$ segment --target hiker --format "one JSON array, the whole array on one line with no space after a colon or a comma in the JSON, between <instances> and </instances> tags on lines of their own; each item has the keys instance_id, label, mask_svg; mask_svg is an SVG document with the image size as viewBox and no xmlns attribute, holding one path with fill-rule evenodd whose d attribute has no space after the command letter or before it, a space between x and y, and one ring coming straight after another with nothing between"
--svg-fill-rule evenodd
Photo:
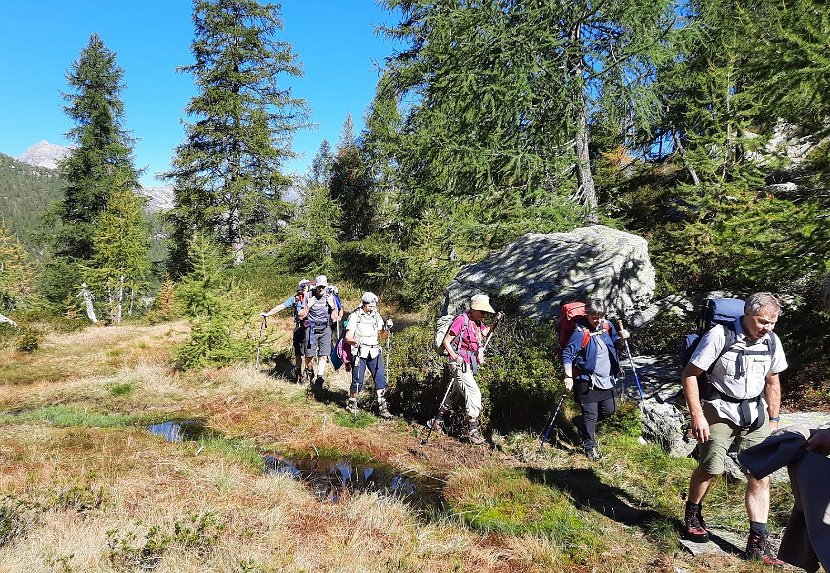
<instances>
[{"instance_id":1,"label":"hiker","mask_svg":"<svg viewBox=\"0 0 830 573\"><path fill-rule=\"evenodd\" d=\"M319 389L323 387L326 364L332 348L332 323L337 320L338 313L333 295L325 293L328 283L326 275L320 275L315 278L315 283L309 295L305 297L302 308L298 313L298 319L305 321L304 355L305 354L306 377L310 386L313 382ZM317 357L316 379L312 361Z\"/></svg>"},{"instance_id":2,"label":"hiker","mask_svg":"<svg viewBox=\"0 0 830 573\"><path fill-rule=\"evenodd\" d=\"M478 445L483 444L485 440L480 431L478 419L482 408L481 392L474 377L481 362L479 351L491 328L482 323L485 313L496 313L489 301L489 297L484 294L477 294L471 298L469 310L455 317L450 326L443 340L443 347L449 357L450 372L453 379L453 389L464 397L467 420L469 425L468 436L471 443ZM428 422L430 428L443 429L443 417L450 407L448 394L436 416Z\"/></svg>"},{"instance_id":3,"label":"hiker","mask_svg":"<svg viewBox=\"0 0 830 573\"><path fill-rule=\"evenodd\" d=\"M377 308L378 297L370 292L365 292L361 298L361 306L349 315L345 335L345 342L351 345L353 358L352 379L347 406L348 411L355 415L357 411L357 397L363 386L366 369L368 368L373 377L380 416L387 419L392 418L385 399L386 383L383 354L380 338L382 333L388 336L388 332L384 332L384 321Z\"/></svg>"},{"instance_id":4,"label":"hiker","mask_svg":"<svg viewBox=\"0 0 830 573\"><path fill-rule=\"evenodd\" d=\"M779 374L788 367L780 339L772 332L780 313L780 303L771 293L752 294L745 302L743 316L734 321L734 332L720 323L705 333L682 373L683 387L691 418L691 432L699 444L699 463L691 475L684 520L684 536L694 542L706 542L709 536L701 512L702 502L713 478L724 472L727 452L734 445L740 451L760 443L778 427L781 397ZM746 556L769 565L782 565L769 541L766 524L770 505L769 478L758 479L745 470L747 479L745 498L749 524ZM699 390L697 377L708 372L708 384Z\"/></svg>"},{"instance_id":5,"label":"hiker","mask_svg":"<svg viewBox=\"0 0 830 573\"><path fill-rule=\"evenodd\" d=\"M293 374L293 381L298 383L301 381L302 365L302 360L304 353L303 347L306 334L303 321L299 319L298 315L303 306L303 301L308 290L310 281L307 279L302 279L298 284L296 294L266 312L259 314L263 319L275 315L284 309L293 308L294 328L292 336L292 346L294 351L295 363Z\"/></svg>"},{"instance_id":6,"label":"hiker","mask_svg":"<svg viewBox=\"0 0 830 573\"><path fill-rule=\"evenodd\" d=\"M597 299L589 299L585 305L585 316L577 318L576 327L563 348L562 355L565 391L573 390L575 402L581 407L581 414L573 418L580 435L584 453L592 461L597 461L602 457L598 449L595 435L597 423L613 415L616 409L614 386L621 369L617 352L617 345L621 345L630 334L624 328L618 332L609 321L605 320L606 308L604 303Z\"/></svg>"}]
</instances>

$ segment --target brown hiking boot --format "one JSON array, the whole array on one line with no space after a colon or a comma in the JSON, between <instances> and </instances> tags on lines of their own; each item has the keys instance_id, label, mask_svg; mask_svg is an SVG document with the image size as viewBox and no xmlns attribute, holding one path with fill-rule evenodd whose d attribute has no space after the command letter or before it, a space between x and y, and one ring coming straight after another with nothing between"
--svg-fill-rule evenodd
<instances>
[{"instance_id":1,"label":"brown hiking boot","mask_svg":"<svg viewBox=\"0 0 830 573\"><path fill-rule=\"evenodd\" d=\"M785 563L777 558L776 552L769 540L769 538L754 531L750 531L747 542L746 553L747 559L760 561L765 565L776 567L782 567Z\"/></svg>"},{"instance_id":2,"label":"brown hiking boot","mask_svg":"<svg viewBox=\"0 0 830 573\"><path fill-rule=\"evenodd\" d=\"M697 543L703 543L709 541L709 536L699 508L692 507L686 505L684 520L684 530L683 534L684 538Z\"/></svg>"},{"instance_id":3,"label":"brown hiking boot","mask_svg":"<svg viewBox=\"0 0 830 573\"><path fill-rule=\"evenodd\" d=\"M481 445L485 443L485 438L481 434L479 428L478 421L474 419L469 419L469 427L468 438L471 443L475 445Z\"/></svg>"}]
</instances>

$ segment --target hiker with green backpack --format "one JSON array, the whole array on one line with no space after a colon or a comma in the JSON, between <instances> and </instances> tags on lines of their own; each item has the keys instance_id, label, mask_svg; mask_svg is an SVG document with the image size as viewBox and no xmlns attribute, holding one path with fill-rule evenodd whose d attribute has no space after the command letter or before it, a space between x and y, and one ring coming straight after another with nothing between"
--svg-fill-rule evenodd
<instances>
[{"instance_id":1,"label":"hiker with green backpack","mask_svg":"<svg viewBox=\"0 0 830 573\"><path fill-rule=\"evenodd\" d=\"M488 295L478 294L471 298L470 309L456 316L452 321L441 343L441 349L448 355L453 389L464 397L466 414L469 427L468 438L471 443L478 445L484 444L485 440L480 431L478 419L482 409L481 392L474 376L483 360L482 352L485 340L492 328L485 325L483 321L486 313L496 313L490 304ZM450 406L450 395L447 391L436 416L427 423L430 429L443 429L443 419Z\"/></svg>"},{"instance_id":2,"label":"hiker with green backpack","mask_svg":"<svg viewBox=\"0 0 830 573\"><path fill-rule=\"evenodd\" d=\"M613 415L616 409L614 386L621 369L617 349L630 334L622 328L618 333L612 324L605 319L606 307L600 299L589 299L586 304L571 303L564 305L560 316L566 316L569 309L574 313L569 323L560 320L560 336L565 391L573 391L575 402L581 407L581 414L573 420L580 434L585 455L593 462L601 459L595 436L597 423Z\"/></svg>"},{"instance_id":3,"label":"hiker with green backpack","mask_svg":"<svg viewBox=\"0 0 830 573\"><path fill-rule=\"evenodd\" d=\"M778 426L781 401L779 374L788 367L780 339L772 332L780 313L780 304L773 294L762 292L751 295L743 304L743 313L734 312L732 317L718 310L724 302L740 302L740 299L714 299L707 307L712 317L721 316L691 347L682 375L683 388L690 415L692 436L699 442L699 464L691 475L684 519L684 537L694 542L706 542L709 536L702 514L702 502L713 479L724 472L727 453L734 445L740 451L760 443ZM774 566L783 565L769 540L766 524L770 505L770 478L758 479L746 470L747 481L745 499L749 523L746 557Z\"/></svg>"}]
</instances>

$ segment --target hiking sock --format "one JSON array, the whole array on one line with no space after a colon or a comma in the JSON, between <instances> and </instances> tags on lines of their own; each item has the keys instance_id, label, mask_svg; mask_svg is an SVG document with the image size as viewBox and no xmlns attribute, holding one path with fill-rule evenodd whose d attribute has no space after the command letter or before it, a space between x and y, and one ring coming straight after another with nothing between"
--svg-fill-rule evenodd
<instances>
[{"instance_id":1,"label":"hiking sock","mask_svg":"<svg viewBox=\"0 0 830 573\"><path fill-rule=\"evenodd\" d=\"M769 535L766 522L758 522L750 521L750 533L754 532L761 536L765 538Z\"/></svg>"},{"instance_id":2,"label":"hiking sock","mask_svg":"<svg viewBox=\"0 0 830 573\"><path fill-rule=\"evenodd\" d=\"M324 377L327 361L327 357L319 357L317 367L317 376L321 378Z\"/></svg>"}]
</instances>

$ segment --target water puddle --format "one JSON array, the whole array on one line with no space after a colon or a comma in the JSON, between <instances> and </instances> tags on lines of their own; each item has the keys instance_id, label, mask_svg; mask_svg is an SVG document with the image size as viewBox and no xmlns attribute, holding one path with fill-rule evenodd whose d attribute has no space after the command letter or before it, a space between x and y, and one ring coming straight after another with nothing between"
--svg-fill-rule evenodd
<instances>
[{"instance_id":1,"label":"water puddle","mask_svg":"<svg viewBox=\"0 0 830 573\"><path fill-rule=\"evenodd\" d=\"M276 455L265 455L265 475L281 475L301 480L309 486L320 501L336 503L346 500L354 493L363 492L376 492L384 496L402 499L420 506L440 506L442 482L435 478L396 472L390 468L356 463L347 460L320 458L289 459Z\"/></svg>"},{"instance_id":2,"label":"water puddle","mask_svg":"<svg viewBox=\"0 0 830 573\"><path fill-rule=\"evenodd\" d=\"M151 434L162 436L169 442L178 442L194 440L209 436L212 433L206 429L203 421L192 419L186 419L182 420L173 420L151 425L146 428Z\"/></svg>"}]
</instances>

